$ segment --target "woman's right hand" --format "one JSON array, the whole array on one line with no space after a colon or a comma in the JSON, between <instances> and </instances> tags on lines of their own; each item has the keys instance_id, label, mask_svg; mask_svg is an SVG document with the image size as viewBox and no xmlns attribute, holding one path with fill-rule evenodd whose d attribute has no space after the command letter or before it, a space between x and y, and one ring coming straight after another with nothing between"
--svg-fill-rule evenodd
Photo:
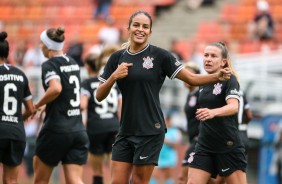
<instances>
[{"instance_id":1,"label":"woman's right hand","mask_svg":"<svg viewBox=\"0 0 282 184\"><path fill-rule=\"evenodd\" d=\"M116 80L126 77L128 74L128 68L134 65L131 63L124 63L124 62L120 64L113 74L112 74L115 80Z\"/></svg>"}]
</instances>

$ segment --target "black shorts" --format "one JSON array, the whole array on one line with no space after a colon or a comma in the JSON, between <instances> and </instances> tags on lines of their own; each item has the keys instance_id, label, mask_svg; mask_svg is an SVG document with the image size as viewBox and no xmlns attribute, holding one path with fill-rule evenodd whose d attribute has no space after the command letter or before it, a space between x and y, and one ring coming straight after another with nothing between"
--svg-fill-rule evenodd
<instances>
[{"instance_id":1,"label":"black shorts","mask_svg":"<svg viewBox=\"0 0 282 184\"><path fill-rule=\"evenodd\" d=\"M246 172L247 163L245 154L243 148L237 148L228 153L212 153L202 150L196 149L196 152L190 154L190 156L188 160L189 163L189 167L200 169L209 172L214 179L217 175L224 176L228 176L230 175L237 170L241 170L244 172Z\"/></svg>"},{"instance_id":2,"label":"black shorts","mask_svg":"<svg viewBox=\"0 0 282 184\"><path fill-rule=\"evenodd\" d=\"M161 149L164 141L165 133L160 134L148 136L118 136L113 146L112 156L112 160L136 164L153 164L158 165L158 160L160 152Z\"/></svg>"},{"instance_id":3,"label":"black shorts","mask_svg":"<svg viewBox=\"0 0 282 184\"><path fill-rule=\"evenodd\" d=\"M197 140L193 139L190 143L190 144L187 150L184 158L182 162L182 166L189 166L188 160L190 156L191 153L195 151L195 147L197 142Z\"/></svg>"},{"instance_id":4,"label":"black shorts","mask_svg":"<svg viewBox=\"0 0 282 184\"><path fill-rule=\"evenodd\" d=\"M0 162L8 166L12 167L20 165L22 161L24 155L25 145L26 147L26 142L22 141L7 139L0 139Z\"/></svg>"},{"instance_id":5,"label":"black shorts","mask_svg":"<svg viewBox=\"0 0 282 184\"><path fill-rule=\"evenodd\" d=\"M112 146L115 140L117 133L118 132L108 132L97 134L89 133L88 131L88 135L90 142L89 152L95 155L97 154L101 154L110 153L112 152Z\"/></svg>"},{"instance_id":6,"label":"black shorts","mask_svg":"<svg viewBox=\"0 0 282 184\"><path fill-rule=\"evenodd\" d=\"M239 131L239 137L240 137L242 142L245 147L245 154L249 153L248 152L249 145L248 144L249 141L248 140L247 131Z\"/></svg>"},{"instance_id":7,"label":"black shorts","mask_svg":"<svg viewBox=\"0 0 282 184\"><path fill-rule=\"evenodd\" d=\"M45 164L53 166L57 166L60 161L64 164L76 164L81 165L86 163L88 154L89 140L86 131L75 132L69 133L57 133L46 130L40 131L40 133L36 143L36 148L35 153Z\"/></svg>"}]
</instances>

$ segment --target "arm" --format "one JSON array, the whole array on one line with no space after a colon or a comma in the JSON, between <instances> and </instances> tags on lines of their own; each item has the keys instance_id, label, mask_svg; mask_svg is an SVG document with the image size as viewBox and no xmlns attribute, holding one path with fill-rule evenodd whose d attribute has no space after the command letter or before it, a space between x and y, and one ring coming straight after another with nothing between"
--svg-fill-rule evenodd
<instances>
[{"instance_id":1,"label":"arm","mask_svg":"<svg viewBox=\"0 0 282 184\"><path fill-rule=\"evenodd\" d=\"M248 123L252 120L253 116L253 115L250 109L245 109L245 119L246 123Z\"/></svg>"},{"instance_id":2,"label":"arm","mask_svg":"<svg viewBox=\"0 0 282 184\"><path fill-rule=\"evenodd\" d=\"M228 67L224 69L221 69L219 73L209 74L208 75L196 74L193 73L188 71L187 69L182 69L181 72L180 70L176 76L176 78L177 78L191 85L196 86L204 85L210 83L215 82L219 80L228 80L230 77L231 73Z\"/></svg>"},{"instance_id":3,"label":"arm","mask_svg":"<svg viewBox=\"0 0 282 184\"><path fill-rule=\"evenodd\" d=\"M227 100L227 105L226 105L222 107L213 109L203 108L197 109L196 114L196 118L201 121L203 121L214 118L215 117L220 117L233 115L237 113L238 111L239 105L239 101L235 98L231 98Z\"/></svg>"},{"instance_id":4,"label":"arm","mask_svg":"<svg viewBox=\"0 0 282 184\"><path fill-rule=\"evenodd\" d=\"M23 102L25 107L25 110L23 114L23 119L25 122L26 118L27 120L29 116L31 116L34 110L34 108L33 104L32 99L28 100L27 100Z\"/></svg>"},{"instance_id":5,"label":"arm","mask_svg":"<svg viewBox=\"0 0 282 184\"><path fill-rule=\"evenodd\" d=\"M51 102L57 98L61 92L62 91L62 87L60 81L57 79L51 79L48 83L49 86L46 92L42 98L41 98L37 104L35 104L35 108L38 109L38 108Z\"/></svg>"},{"instance_id":6,"label":"arm","mask_svg":"<svg viewBox=\"0 0 282 184\"><path fill-rule=\"evenodd\" d=\"M104 83L100 83L100 84L97 90L96 95L96 99L100 102L105 99L108 95L112 87L116 81L117 80L126 77L128 74L128 67L132 66L134 64L130 63L123 63L118 66L118 67L112 74Z\"/></svg>"},{"instance_id":7,"label":"arm","mask_svg":"<svg viewBox=\"0 0 282 184\"><path fill-rule=\"evenodd\" d=\"M88 99L89 99L87 95L81 95L80 102L80 107L81 111L83 111L87 109L88 105Z\"/></svg>"}]
</instances>

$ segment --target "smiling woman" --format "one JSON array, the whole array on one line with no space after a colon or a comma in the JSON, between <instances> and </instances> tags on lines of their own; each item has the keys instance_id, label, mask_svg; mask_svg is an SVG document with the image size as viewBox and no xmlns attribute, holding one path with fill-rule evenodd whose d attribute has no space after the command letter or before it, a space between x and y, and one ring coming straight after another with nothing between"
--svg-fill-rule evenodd
<instances>
[{"instance_id":1,"label":"smiling woman","mask_svg":"<svg viewBox=\"0 0 282 184\"><path fill-rule=\"evenodd\" d=\"M123 44L123 49L113 53L105 67L104 71L99 78L101 82L97 90L96 98L99 102L107 97L111 89L116 82L122 94L122 112L119 133L113 145L112 156L112 183L128 183L131 176L133 183L148 183L155 165L157 165L159 154L163 144L166 127L162 111L160 106L159 93L165 79L167 76L171 79L177 78L193 85L201 85L217 81L225 74L225 80L230 78L230 69L223 69L213 74L205 75L194 74L185 69L182 64L169 52L161 48L152 45L148 43L148 39L152 32L152 18L146 11L137 11L130 17L128 27L129 41Z\"/></svg>"}]
</instances>

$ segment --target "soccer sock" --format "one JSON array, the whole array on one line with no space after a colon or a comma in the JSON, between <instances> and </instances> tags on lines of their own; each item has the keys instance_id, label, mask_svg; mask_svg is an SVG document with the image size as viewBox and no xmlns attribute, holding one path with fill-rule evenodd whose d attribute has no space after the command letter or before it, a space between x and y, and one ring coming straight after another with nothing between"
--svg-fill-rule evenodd
<instances>
[{"instance_id":1,"label":"soccer sock","mask_svg":"<svg viewBox=\"0 0 282 184\"><path fill-rule=\"evenodd\" d=\"M101 176L93 176L93 184L103 184L103 177Z\"/></svg>"},{"instance_id":2,"label":"soccer sock","mask_svg":"<svg viewBox=\"0 0 282 184\"><path fill-rule=\"evenodd\" d=\"M150 184L157 184L156 178L155 180L152 176L149 183Z\"/></svg>"},{"instance_id":3,"label":"soccer sock","mask_svg":"<svg viewBox=\"0 0 282 184\"><path fill-rule=\"evenodd\" d=\"M165 179L165 184L174 184L174 180L171 178L166 180Z\"/></svg>"}]
</instances>

